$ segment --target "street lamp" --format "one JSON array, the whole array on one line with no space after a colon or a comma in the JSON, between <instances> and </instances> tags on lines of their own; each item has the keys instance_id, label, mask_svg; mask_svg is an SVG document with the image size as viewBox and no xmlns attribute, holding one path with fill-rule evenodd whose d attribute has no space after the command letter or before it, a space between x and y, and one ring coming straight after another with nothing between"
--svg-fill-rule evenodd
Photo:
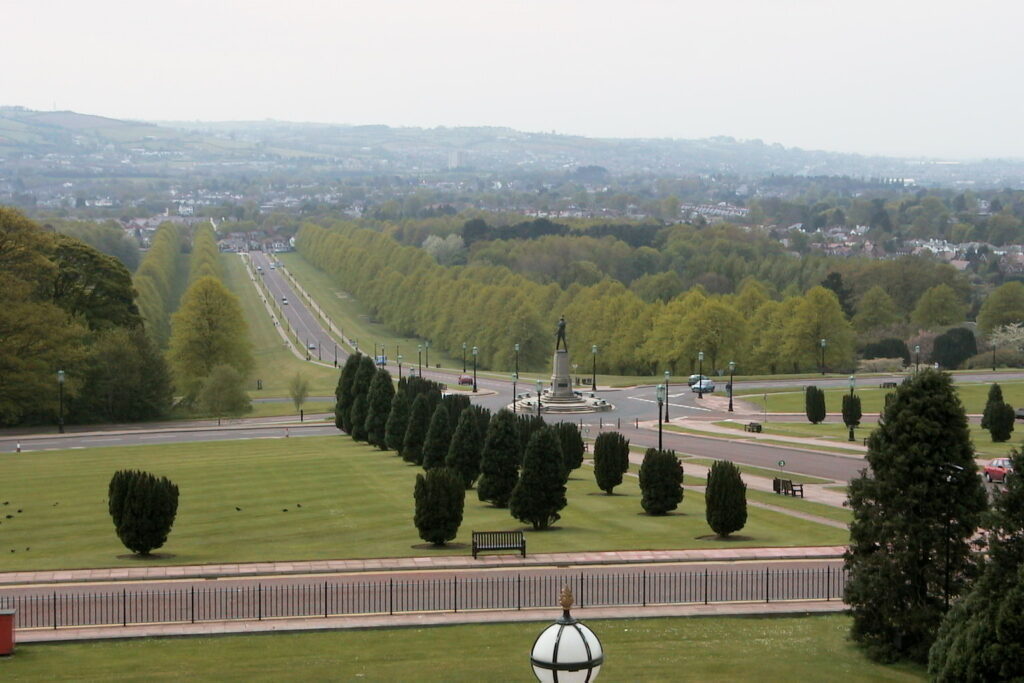
<instances>
[{"instance_id":1,"label":"street lamp","mask_svg":"<svg viewBox=\"0 0 1024 683\"><path fill-rule=\"evenodd\" d=\"M827 340L824 338L820 339L821 357L821 374L825 376L825 351L827 344Z\"/></svg>"},{"instance_id":2,"label":"street lamp","mask_svg":"<svg viewBox=\"0 0 1024 683\"><path fill-rule=\"evenodd\" d=\"M462 372L465 373L466 371L466 352L467 346L466 342L462 342L462 353L463 367Z\"/></svg>"},{"instance_id":3,"label":"street lamp","mask_svg":"<svg viewBox=\"0 0 1024 683\"><path fill-rule=\"evenodd\" d=\"M919 372L920 350L920 345L915 345L915 373Z\"/></svg>"},{"instance_id":4,"label":"street lamp","mask_svg":"<svg viewBox=\"0 0 1024 683\"><path fill-rule=\"evenodd\" d=\"M477 365L478 347L474 346L472 349L473 361L473 393L476 393L478 389L477 384Z\"/></svg>"},{"instance_id":5,"label":"street lamp","mask_svg":"<svg viewBox=\"0 0 1024 683\"><path fill-rule=\"evenodd\" d=\"M598 347L595 343L592 347L592 355L593 359L592 372L592 382L591 387L593 391L596 391L596 356L598 351Z\"/></svg>"},{"instance_id":6,"label":"street lamp","mask_svg":"<svg viewBox=\"0 0 1024 683\"><path fill-rule=\"evenodd\" d=\"M422 379L422 357L423 345L418 343L418 371L417 375Z\"/></svg>"},{"instance_id":7,"label":"street lamp","mask_svg":"<svg viewBox=\"0 0 1024 683\"><path fill-rule=\"evenodd\" d=\"M669 385L670 373L669 369L664 371L665 385L665 409L664 418L666 422L670 422L669 411L668 399L669 393Z\"/></svg>"},{"instance_id":8,"label":"street lamp","mask_svg":"<svg viewBox=\"0 0 1024 683\"><path fill-rule=\"evenodd\" d=\"M541 415L541 396L543 388L543 382L540 380L536 380L537 398L537 416L540 417Z\"/></svg>"},{"instance_id":9,"label":"street lamp","mask_svg":"<svg viewBox=\"0 0 1024 683\"><path fill-rule=\"evenodd\" d=\"M698 353L699 368L698 375L698 399L703 399L703 376L702 367L704 356L703 350Z\"/></svg>"},{"instance_id":10,"label":"street lamp","mask_svg":"<svg viewBox=\"0 0 1024 683\"><path fill-rule=\"evenodd\" d=\"M994 341L992 344L992 371L996 373L996 347Z\"/></svg>"},{"instance_id":11,"label":"street lamp","mask_svg":"<svg viewBox=\"0 0 1024 683\"><path fill-rule=\"evenodd\" d=\"M520 346L519 342L514 344L515 360L515 373L518 378L519 372L519 358Z\"/></svg>"},{"instance_id":12,"label":"street lamp","mask_svg":"<svg viewBox=\"0 0 1024 683\"><path fill-rule=\"evenodd\" d=\"M337 344L335 341L334 346L334 367L337 368Z\"/></svg>"},{"instance_id":13,"label":"street lamp","mask_svg":"<svg viewBox=\"0 0 1024 683\"><path fill-rule=\"evenodd\" d=\"M402 365L403 357L400 353L397 357L398 368L399 380L403 379L402 378Z\"/></svg>"},{"instance_id":14,"label":"street lamp","mask_svg":"<svg viewBox=\"0 0 1024 683\"><path fill-rule=\"evenodd\" d=\"M428 368L428 370L430 366L429 361L429 352L430 344L429 340L424 342L425 350L425 362Z\"/></svg>"},{"instance_id":15,"label":"street lamp","mask_svg":"<svg viewBox=\"0 0 1024 683\"><path fill-rule=\"evenodd\" d=\"M59 391L59 408L58 429L59 433L64 433L63 401L63 390L65 379L65 372L62 370L58 370L57 375L57 380Z\"/></svg>"},{"instance_id":16,"label":"street lamp","mask_svg":"<svg viewBox=\"0 0 1024 683\"><path fill-rule=\"evenodd\" d=\"M658 430L659 444L658 449L659 451L663 450L662 435L662 405L665 401L666 395L666 388L664 384L659 384L656 389L657 402L658 406Z\"/></svg>"},{"instance_id":17,"label":"street lamp","mask_svg":"<svg viewBox=\"0 0 1024 683\"><path fill-rule=\"evenodd\" d=\"M733 412L734 375L736 363L734 361L730 361L728 365L730 372L730 380L728 389L729 397L729 404L728 411Z\"/></svg>"},{"instance_id":18,"label":"street lamp","mask_svg":"<svg viewBox=\"0 0 1024 683\"><path fill-rule=\"evenodd\" d=\"M572 617L569 611L574 601L570 590L567 586L562 589L560 603L563 609L562 617L542 631L535 641L531 651L530 659L534 674L541 683L551 683L567 681L594 681L598 676L604 660L603 648L599 639L589 628Z\"/></svg>"},{"instance_id":19,"label":"street lamp","mask_svg":"<svg viewBox=\"0 0 1024 683\"><path fill-rule=\"evenodd\" d=\"M517 404L517 387L518 373L513 373L511 377L513 382L513 400L512 404L513 408L514 415L517 411L516 402Z\"/></svg>"},{"instance_id":20,"label":"street lamp","mask_svg":"<svg viewBox=\"0 0 1024 683\"><path fill-rule=\"evenodd\" d=\"M855 376L850 374L849 380L850 396L853 397L855 388ZM855 437L854 432L855 428L853 424L848 425L849 431L848 441L855 442Z\"/></svg>"}]
</instances>

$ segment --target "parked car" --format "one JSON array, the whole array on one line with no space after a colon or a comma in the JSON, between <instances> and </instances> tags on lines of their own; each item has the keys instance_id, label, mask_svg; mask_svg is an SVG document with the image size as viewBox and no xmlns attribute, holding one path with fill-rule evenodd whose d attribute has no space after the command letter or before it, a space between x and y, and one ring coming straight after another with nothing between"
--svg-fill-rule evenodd
<instances>
[{"instance_id":1,"label":"parked car","mask_svg":"<svg viewBox=\"0 0 1024 683\"><path fill-rule=\"evenodd\" d=\"M690 386L693 393L710 393L715 391L715 383L709 379L704 378Z\"/></svg>"},{"instance_id":2,"label":"parked car","mask_svg":"<svg viewBox=\"0 0 1024 683\"><path fill-rule=\"evenodd\" d=\"M1024 408L1017 408L1015 412L1016 419L1020 420L1024 420Z\"/></svg>"},{"instance_id":3,"label":"parked car","mask_svg":"<svg viewBox=\"0 0 1024 683\"><path fill-rule=\"evenodd\" d=\"M461 375L458 379L458 385L473 385L473 380L471 376Z\"/></svg>"},{"instance_id":4,"label":"parked car","mask_svg":"<svg viewBox=\"0 0 1024 683\"><path fill-rule=\"evenodd\" d=\"M1005 482L1007 477L1014 473L1011 460L1008 458L996 458L983 467L983 477L988 482Z\"/></svg>"},{"instance_id":5,"label":"parked car","mask_svg":"<svg viewBox=\"0 0 1024 683\"><path fill-rule=\"evenodd\" d=\"M709 379L706 375L695 374L688 377L688 385L692 387L694 385L699 381L709 381Z\"/></svg>"}]
</instances>

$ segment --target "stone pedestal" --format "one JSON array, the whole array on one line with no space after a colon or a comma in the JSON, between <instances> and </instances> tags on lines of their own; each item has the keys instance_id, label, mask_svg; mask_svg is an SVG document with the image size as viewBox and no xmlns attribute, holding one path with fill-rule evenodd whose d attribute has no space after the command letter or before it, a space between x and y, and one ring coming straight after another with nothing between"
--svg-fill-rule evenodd
<instances>
[{"instance_id":1,"label":"stone pedestal","mask_svg":"<svg viewBox=\"0 0 1024 683\"><path fill-rule=\"evenodd\" d=\"M545 398L545 403L575 402L579 400L574 394L570 370L570 361L568 351L564 349L559 349L554 352L553 363L553 368L549 393Z\"/></svg>"}]
</instances>

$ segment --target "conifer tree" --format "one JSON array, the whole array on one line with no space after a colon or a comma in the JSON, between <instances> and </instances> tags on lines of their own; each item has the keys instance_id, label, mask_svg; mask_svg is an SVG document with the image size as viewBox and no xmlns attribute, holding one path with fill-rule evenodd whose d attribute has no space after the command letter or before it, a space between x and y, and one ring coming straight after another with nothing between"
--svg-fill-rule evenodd
<instances>
[{"instance_id":1,"label":"conifer tree","mask_svg":"<svg viewBox=\"0 0 1024 683\"><path fill-rule=\"evenodd\" d=\"M148 555L152 550L163 546L176 518L179 492L178 487L165 477L158 477L146 472L131 470L120 470L114 474L108 486L108 510L113 520L118 537L128 549L141 555Z\"/></svg>"},{"instance_id":2,"label":"conifer tree","mask_svg":"<svg viewBox=\"0 0 1024 683\"><path fill-rule=\"evenodd\" d=\"M417 474L414 492L415 502L414 522L422 539L435 545L443 545L455 538L463 518L465 490L461 477L455 472L443 467L436 467L423 474Z\"/></svg>"},{"instance_id":3,"label":"conifer tree","mask_svg":"<svg viewBox=\"0 0 1024 683\"><path fill-rule=\"evenodd\" d=\"M471 406L470 400L467 396L460 394L450 394L442 397L442 402L445 406L449 419L450 434L454 434L463 411Z\"/></svg>"},{"instance_id":4,"label":"conifer tree","mask_svg":"<svg viewBox=\"0 0 1024 683\"><path fill-rule=\"evenodd\" d=\"M610 496L614 488L622 483L623 476L629 467L629 441L620 432L603 432L596 437L594 444L594 472L598 487Z\"/></svg>"},{"instance_id":5,"label":"conifer tree","mask_svg":"<svg viewBox=\"0 0 1024 683\"><path fill-rule=\"evenodd\" d=\"M981 422L981 428L987 430L991 429L991 416L995 407L1004 403L1003 394L999 383L993 383L989 390L986 403L983 412Z\"/></svg>"},{"instance_id":6,"label":"conifer tree","mask_svg":"<svg viewBox=\"0 0 1024 683\"><path fill-rule=\"evenodd\" d=\"M849 428L853 428L859 426L862 416L861 400L859 395L854 394L844 394L842 401L842 415L844 424Z\"/></svg>"},{"instance_id":7,"label":"conifer tree","mask_svg":"<svg viewBox=\"0 0 1024 683\"><path fill-rule=\"evenodd\" d=\"M683 499L683 468L674 451L668 451L651 448L646 451L639 475L639 482L642 494L641 506L649 515L660 515L675 510Z\"/></svg>"},{"instance_id":8,"label":"conifer tree","mask_svg":"<svg viewBox=\"0 0 1024 683\"><path fill-rule=\"evenodd\" d=\"M368 442L382 450L387 449L386 438L386 426L394 394L394 386L389 372L383 368L379 368L376 372L370 386L367 399L367 414L365 425Z\"/></svg>"},{"instance_id":9,"label":"conifer tree","mask_svg":"<svg viewBox=\"0 0 1024 683\"><path fill-rule=\"evenodd\" d=\"M367 437L366 428L366 417L368 410L366 394L359 394L355 396L350 414L352 423L350 435L353 440L358 441L366 441Z\"/></svg>"},{"instance_id":10,"label":"conifer tree","mask_svg":"<svg viewBox=\"0 0 1024 683\"><path fill-rule=\"evenodd\" d=\"M555 427L559 438L563 456L563 462L567 478L571 471L580 467L583 463L584 451L584 443L577 425L567 422L560 422Z\"/></svg>"},{"instance_id":11,"label":"conifer tree","mask_svg":"<svg viewBox=\"0 0 1024 683\"><path fill-rule=\"evenodd\" d=\"M526 447L530 439L535 432L548 426L544 419L533 414L525 414L519 413L517 416L517 426L520 442L520 457L524 456Z\"/></svg>"},{"instance_id":12,"label":"conifer tree","mask_svg":"<svg viewBox=\"0 0 1024 683\"><path fill-rule=\"evenodd\" d=\"M716 461L711 467L707 481L705 496L706 508L706 520L713 531L720 537L726 537L744 527L747 520L746 487L742 480L739 468L730 461Z\"/></svg>"},{"instance_id":13,"label":"conifer tree","mask_svg":"<svg viewBox=\"0 0 1024 683\"><path fill-rule=\"evenodd\" d=\"M519 480L511 495L509 507L513 517L525 523L530 523L536 531L546 529L560 518L559 512L567 503L565 495L564 470L559 442L553 428L545 427L535 432L528 443L523 458L523 469Z\"/></svg>"},{"instance_id":14,"label":"conifer tree","mask_svg":"<svg viewBox=\"0 0 1024 683\"><path fill-rule=\"evenodd\" d=\"M1015 415L1013 407L1004 402L1001 388L998 383L994 383L990 388L988 396L981 420L981 427L989 431L993 442L1004 442L1009 439L1014 429Z\"/></svg>"},{"instance_id":15,"label":"conifer tree","mask_svg":"<svg viewBox=\"0 0 1024 683\"><path fill-rule=\"evenodd\" d=\"M423 448L432 415L431 402L428 394L420 393L412 403L408 424L403 439L401 454L404 461L417 465L423 465Z\"/></svg>"},{"instance_id":16,"label":"conifer tree","mask_svg":"<svg viewBox=\"0 0 1024 683\"><path fill-rule=\"evenodd\" d=\"M944 605L962 592L965 580L975 566L970 544L986 504L986 494L978 476L965 412L947 374L925 368L900 385L887 404L877 429L869 437L866 458L869 468L850 482L848 500L854 516L850 526L851 541L844 560L848 575L845 598L853 617L851 635L873 658L888 661L902 658L924 663L945 610Z\"/></svg>"},{"instance_id":17,"label":"conifer tree","mask_svg":"<svg viewBox=\"0 0 1024 683\"><path fill-rule=\"evenodd\" d=\"M335 393L336 398L335 411L335 426L346 433L351 433L350 410L354 399L353 388L356 373L360 362L358 352L348 356L340 374Z\"/></svg>"},{"instance_id":18,"label":"conifer tree","mask_svg":"<svg viewBox=\"0 0 1024 683\"><path fill-rule=\"evenodd\" d=\"M477 417L471 408L467 408L462 411L458 424L452 437L445 461L445 467L456 472L461 476L466 489L470 489L479 475L482 441L477 431Z\"/></svg>"},{"instance_id":19,"label":"conifer tree","mask_svg":"<svg viewBox=\"0 0 1024 683\"><path fill-rule=\"evenodd\" d=\"M513 490L518 481L520 456L520 447L516 416L510 411L503 409L497 413L489 423L481 456L481 474L477 489L478 497L481 501L489 502L496 507L507 507Z\"/></svg>"},{"instance_id":20,"label":"conifer tree","mask_svg":"<svg viewBox=\"0 0 1024 683\"><path fill-rule=\"evenodd\" d=\"M406 391L400 387L393 397L390 410L385 428L385 440L387 448L401 455L404 437L409 423L411 405Z\"/></svg>"},{"instance_id":21,"label":"conifer tree","mask_svg":"<svg viewBox=\"0 0 1024 683\"><path fill-rule=\"evenodd\" d=\"M994 496L992 511L987 522L989 547L984 569L966 596L952 607L943 620L929 654L928 673L933 680L943 683L957 683L961 681L1007 681L1024 679L1024 482L1019 473L1024 471L1024 456L1015 449L1010 453L1016 475L1007 479L1005 489Z\"/></svg>"},{"instance_id":22,"label":"conifer tree","mask_svg":"<svg viewBox=\"0 0 1024 683\"><path fill-rule=\"evenodd\" d=\"M808 420L813 424L817 424L823 421L826 416L826 405L823 391L814 385L809 385L805 391L805 410Z\"/></svg>"},{"instance_id":23,"label":"conifer tree","mask_svg":"<svg viewBox=\"0 0 1024 683\"><path fill-rule=\"evenodd\" d=\"M422 466L427 470L444 466L451 440L451 428L447 409L443 402L437 405L431 418L424 442L422 453Z\"/></svg>"}]
</instances>

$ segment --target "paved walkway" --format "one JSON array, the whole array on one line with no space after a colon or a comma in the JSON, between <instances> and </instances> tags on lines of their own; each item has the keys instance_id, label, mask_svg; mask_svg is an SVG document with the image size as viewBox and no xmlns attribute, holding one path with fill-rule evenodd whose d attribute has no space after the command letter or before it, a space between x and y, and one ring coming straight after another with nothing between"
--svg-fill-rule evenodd
<instances>
[{"instance_id":1,"label":"paved walkway","mask_svg":"<svg viewBox=\"0 0 1024 683\"><path fill-rule=\"evenodd\" d=\"M85 627L70 629L30 629L17 631L16 640L19 644L49 642L180 636L191 636L356 629L441 626L456 624L477 624L523 622L552 622L560 616L560 608L554 605L550 609L508 610L493 610L450 613L437 612L318 618L298 618L170 624L153 624L126 626ZM841 601L798 601L733 603L613 607L573 608L572 615L581 620L645 618L656 617L801 614L839 612L847 608Z\"/></svg>"},{"instance_id":2,"label":"paved walkway","mask_svg":"<svg viewBox=\"0 0 1024 683\"><path fill-rule=\"evenodd\" d=\"M573 566L652 563L758 561L814 559L834 559L842 556L846 546L813 546L807 547L694 549L690 550L654 550L528 554L526 558L511 554L486 554L474 559L470 554L444 556L329 560L139 567L126 567L68 570L0 572L0 585L17 585L145 580L206 579L222 577L252 577L276 575L431 570L466 570L568 565Z\"/></svg>"}]
</instances>

